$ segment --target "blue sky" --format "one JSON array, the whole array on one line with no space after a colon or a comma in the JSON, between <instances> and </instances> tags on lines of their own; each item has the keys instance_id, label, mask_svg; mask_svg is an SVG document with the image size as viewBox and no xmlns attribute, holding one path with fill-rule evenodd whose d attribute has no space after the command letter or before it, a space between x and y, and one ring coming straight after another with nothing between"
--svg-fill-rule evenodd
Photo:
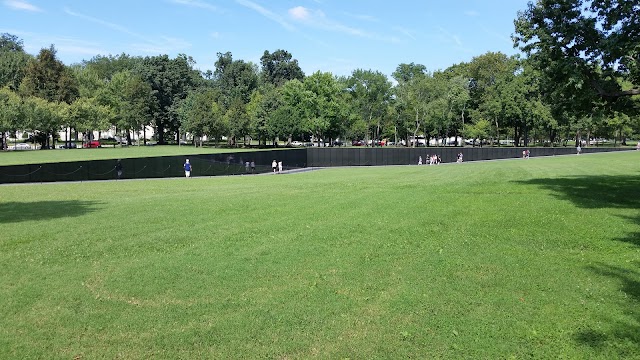
<instances>
[{"instance_id":1,"label":"blue sky","mask_svg":"<svg viewBox=\"0 0 640 360\"><path fill-rule=\"evenodd\" d=\"M257 63L265 50L283 49L291 52L307 75L319 70L337 75L348 75L357 68L377 70L389 76L400 63L421 63L431 70L442 69L490 51L500 51L510 55L515 54L510 37L514 30L513 22L519 10L525 10L528 0L341 0L119 0L101 1L79 0L0 0L0 33L10 33L22 39L28 53L36 54L41 48L54 44L58 51L58 58L68 65L100 55L125 53L138 56L168 55L172 57L182 53L192 56L201 70L213 69L217 53L230 51L234 58Z\"/></svg>"}]
</instances>

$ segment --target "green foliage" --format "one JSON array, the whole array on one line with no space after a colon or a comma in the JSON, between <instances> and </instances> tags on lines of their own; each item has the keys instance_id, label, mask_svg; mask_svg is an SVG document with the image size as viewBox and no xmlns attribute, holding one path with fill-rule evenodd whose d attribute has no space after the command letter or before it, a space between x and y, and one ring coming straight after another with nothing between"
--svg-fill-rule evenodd
<instances>
[{"instance_id":1,"label":"green foliage","mask_svg":"<svg viewBox=\"0 0 640 360\"><path fill-rule=\"evenodd\" d=\"M387 108L391 99L392 91L392 85L385 75L377 71L357 69L352 74L347 81L347 88L351 96L353 107L360 115L367 126L367 131L365 139L369 139L369 134L373 134L372 138L379 139L380 137L382 121L387 113Z\"/></svg>"},{"instance_id":2,"label":"green foliage","mask_svg":"<svg viewBox=\"0 0 640 360\"><path fill-rule=\"evenodd\" d=\"M345 107L344 99L341 86L337 79L330 73L323 73L319 71L310 76L306 77L302 85L302 93L297 95L301 102L298 106L298 114L300 114L302 119L302 129L314 136L318 141L336 136L341 132L340 123L343 118L343 110Z\"/></svg>"},{"instance_id":3,"label":"green foliage","mask_svg":"<svg viewBox=\"0 0 640 360\"><path fill-rule=\"evenodd\" d=\"M41 50L36 58L28 63L20 87L20 91L23 96L35 96L47 101L56 102L64 102L69 104L79 97L79 93L77 81L73 75L72 71L56 58L56 50L52 45L50 48Z\"/></svg>"},{"instance_id":4,"label":"green foliage","mask_svg":"<svg viewBox=\"0 0 640 360\"><path fill-rule=\"evenodd\" d=\"M219 95L215 90L206 88L199 91L190 93L187 97L180 105L178 112L181 120L182 130L201 138L206 135L211 137L217 139L228 132L225 125L227 124L223 119L223 114L217 102Z\"/></svg>"},{"instance_id":5,"label":"green foliage","mask_svg":"<svg viewBox=\"0 0 640 360\"><path fill-rule=\"evenodd\" d=\"M24 76L27 65L31 59L31 56L24 51L23 42L16 36L5 33L0 35L0 88L7 86L12 90L17 91Z\"/></svg>"},{"instance_id":6,"label":"green foliage","mask_svg":"<svg viewBox=\"0 0 640 360\"><path fill-rule=\"evenodd\" d=\"M140 76L144 81L150 85L152 90L151 95L155 97L155 103L154 112L152 117L157 133L159 145L166 143L165 134L167 129L171 135L177 133L180 126L177 113L177 108L181 100L185 98L198 82L199 73L193 69L193 59L182 54L171 60L167 55L156 56L144 58L136 67L134 73Z\"/></svg>"},{"instance_id":7,"label":"green foliage","mask_svg":"<svg viewBox=\"0 0 640 360\"><path fill-rule=\"evenodd\" d=\"M22 101L18 95L7 87L3 88L0 88L0 132L5 132L18 130L22 122L23 112Z\"/></svg>"},{"instance_id":8,"label":"green foliage","mask_svg":"<svg viewBox=\"0 0 640 360\"><path fill-rule=\"evenodd\" d=\"M100 104L96 98L91 98L81 97L70 105L68 118L70 127L83 130L96 131L107 130L112 124L111 120L113 116L112 110L110 107Z\"/></svg>"},{"instance_id":9,"label":"green foliage","mask_svg":"<svg viewBox=\"0 0 640 360\"><path fill-rule=\"evenodd\" d=\"M640 50L637 45L640 41L640 26L636 16L640 11L640 4L636 1L542 0L535 3L530 3L527 9L519 13L515 22L516 34L513 42L529 56L530 60L543 76L543 87L546 95L552 98L558 98L560 93L567 98L567 104L574 103L573 109L588 113L597 96L605 101L640 94ZM623 90L620 85L620 80L630 81L633 85L632 89Z\"/></svg>"},{"instance_id":10,"label":"green foliage","mask_svg":"<svg viewBox=\"0 0 640 360\"><path fill-rule=\"evenodd\" d=\"M272 84L277 87L281 86L289 80L297 79L301 81L304 79L304 74L296 59L292 59L292 55L288 52L284 50L279 49L272 53L266 50L260 60L262 67L262 78L264 83Z\"/></svg>"},{"instance_id":11,"label":"green foliage","mask_svg":"<svg viewBox=\"0 0 640 360\"><path fill-rule=\"evenodd\" d=\"M306 95L303 83L296 79L284 83L286 84L277 89L277 95L274 96L276 103L275 110L267 117L267 125L271 132L273 137L287 138L288 139L297 136L301 136L306 132L303 126L302 122L304 111L302 104L304 104L304 99Z\"/></svg>"},{"instance_id":12,"label":"green foliage","mask_svg":"<svg viewBox=\"0 0 640 360\"><path fill-rule=\"evenodd\" d=\"M150 84L144 80L140 75L132 71L125 70L115 73L104 90L100 93L98 97L101 103L110 106L114 114L115 124L119 129L134 130L139 130L152 124L154 114L158 114L159 104Z\"/></svg>"},{"instance_id":13,"label":"green foliage","mask_svg":"<svg viewBox=\"0 0 640 360\"><path fill-rule=\"evenodd\" d=\"M68 110L68 104L61 102L50 102L40 97L30 96L23 99L22 108L24 119L23 129L35 133L36 141L40 143L45 148L49 143L50 138L56 139L56 131L61 128L65 121Z\"/></svg>"}]
</instances>

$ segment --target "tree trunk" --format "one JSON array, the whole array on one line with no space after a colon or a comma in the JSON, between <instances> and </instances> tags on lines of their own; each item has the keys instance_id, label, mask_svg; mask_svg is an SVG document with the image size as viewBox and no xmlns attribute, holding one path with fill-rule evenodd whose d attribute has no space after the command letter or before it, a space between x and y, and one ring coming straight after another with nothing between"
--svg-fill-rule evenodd
<instances>
[{"instance_id":1,"label":"tree trunk","mask_svg":"<svg viewBox=\"0 0 640 360\"><path fill-rule=\"evenodd\" d=\"M465 140L463 135L462 134L464 131L465 119L464 115L465 109L466 106L463 106L463 108L461 112L462 125L461 132L461 137L460 135L461 141L461 147L464 147L465 144Z\"/></svg>"},{"instance_id":2,"label":"tree trunk","mask_svg":"<svg viewBox=\"0 0 640 360\"><path fill-rule=\"evenodd\" d=\"M160 123L156 125L156 132L157 142L159 145L163 145L165 144L164 137L164 132L165 128L163 123L161 121Z\"/></svg>"},{"instance_id":3,"label":"tree trunk","mask_svg":"<svg viewBox=\"0 0 640 360\"><path fill-rule=\"evenodd\" d=\"M417 112L416 110L416 117L415 119L416 127L413 133L413 137L414 141L411 145L412 147L416 147L418 141L417 137L417 133L420 127L419 114L418 110Z\"/></svg>"}]
</instances>

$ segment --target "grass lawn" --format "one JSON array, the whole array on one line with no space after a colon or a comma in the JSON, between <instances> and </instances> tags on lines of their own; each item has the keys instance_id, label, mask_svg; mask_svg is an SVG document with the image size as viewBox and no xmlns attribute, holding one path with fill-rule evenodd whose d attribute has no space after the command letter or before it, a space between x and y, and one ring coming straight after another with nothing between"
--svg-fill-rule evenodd
<instances>
[{"instance_id":1,"label":"grass lawn","mask_svg":"<svg viewBox=\"0 0 640 360\"><path fill-rule=\"evenodd\" d=\"M215 148L203 148L191 146L163 145L165 146L148 146L108 147L88 149L66 149L44 150L25 150L0 152L0 166L10 165L29 164L76 161L130 158L200 154L223 153L242 151L254 151L249 149Z\"/></svg>"},{"instance_id":2,"label":"grass lawn","mask_svg":"<svg viewBox=\"0 0 640 360\"><path fill-rule=\"evenodd\" d=\"M0 358L92 359L97 358L313 358L528 359L532 358L637 359L640 352L640 152L629 152L428 166L337 168L285 175L20 185L0 186Z\"/></svg>"}]
</instances>

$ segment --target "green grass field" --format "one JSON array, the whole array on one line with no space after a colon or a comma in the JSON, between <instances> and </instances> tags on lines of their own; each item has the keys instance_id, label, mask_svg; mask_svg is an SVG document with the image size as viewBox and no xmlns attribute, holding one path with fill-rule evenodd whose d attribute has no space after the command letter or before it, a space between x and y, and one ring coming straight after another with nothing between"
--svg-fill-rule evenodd
<instances>
[{"instance_id":1,"label":"green grass field","mask_svg":"<svg viewBox=\"0 0 640 360\"><path fill-rule=\"evenodd\" d=\"M338 168L284 175L0 186L0 359L186 358L366 359L383 358L497 359L502 358L637 359L640 350L640 151L433 166Z\"/></svg>"},{"instance_id":2,"label":"green grass field","mask_svg":"<svg viewBox=\"0 0 640 360\"><path fill-rule=\"evenodd\" d=\"M107 147L103 148L81 149L28 150L0 152L0 166L26 164L51 163L57 162L80 161L126 158L153 157L179 155L208 154L244 151L254 151L250 149L219 148L184 146L166 145L164 146L149 146Z\"/></svg>"}]
</instances>

